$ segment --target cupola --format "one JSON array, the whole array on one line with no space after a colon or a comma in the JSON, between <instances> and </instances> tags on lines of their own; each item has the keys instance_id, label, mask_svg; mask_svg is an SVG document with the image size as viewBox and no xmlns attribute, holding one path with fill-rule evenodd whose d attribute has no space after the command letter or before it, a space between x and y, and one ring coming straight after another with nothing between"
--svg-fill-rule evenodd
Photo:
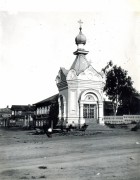
<instances>
[{"instance_id":1,"label":"cupola","mask_svg":"<svg viewBox=\"0 0 140 180\"><path fill-rule=\"evenodd\" d=\"M76 36L75 41L76 45L79 46L77 45L81 44L85 45L86 43L86 37L82 32L82 27L80 25L80 29L79 27L80 31L79 34Z\"/></svg>"},{"instance_id":2,"label":"cupola","mask_svg":"<svg viewBox=\"0 0 140 180\"><path fill-rule=\"evenodd\" d=\"M75 42L77 46L77 51L74 52L75 55L82 54L86 55L86 54L89 52L84 49L84 45L86 44L86 37L82 32L82 26L81 26L83 22L80 20L78 22L80 25L79 29L80 31L78 35L76 36L75 41Z\"/></svg>"}]
</instances>

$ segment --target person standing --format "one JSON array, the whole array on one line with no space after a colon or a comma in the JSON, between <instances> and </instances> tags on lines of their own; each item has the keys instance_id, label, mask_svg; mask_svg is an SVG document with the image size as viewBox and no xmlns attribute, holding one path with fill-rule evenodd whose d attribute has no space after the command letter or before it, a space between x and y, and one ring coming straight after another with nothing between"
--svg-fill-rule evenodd
<instances>
[{"instance_id":1,"label":"person standing","mask_svg":"<svg viewBox=\"0 0 140 180\"><path fill-rule=\"evenodd\" d=\"M52 137L52 128L48 128L47 132L47 136L50 137Z\"/></svg>"}]
</instances>

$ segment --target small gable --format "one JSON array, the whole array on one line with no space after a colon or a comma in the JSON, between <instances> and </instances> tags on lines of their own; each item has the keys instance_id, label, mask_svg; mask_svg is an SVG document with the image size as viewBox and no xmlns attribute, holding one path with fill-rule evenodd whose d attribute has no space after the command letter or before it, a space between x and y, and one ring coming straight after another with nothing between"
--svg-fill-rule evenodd
<instances>
[{"instance_id":1,"label":"small gable","mask_svg":"<svg viewBox=\"0 0 140 180\"><path fill-rule=\"evenodd\" d=\"M99 81L103 81L103 79L102 75L98 72L90 65L84 72L80 73L78 77L76 78L80 80L84 80Z\"/></svg>"},{"instance_id":2,"label":"small gable","mask_svg":"<svg viewBox=\"0 0 140 180\"><path fill-rule=\"evenodd\" d=\"M64 69L66 68L61 67L56 78L56 82L58 83L62 82L66 82L66 78L68 73L68 70Z\"/></svg>"}]
</instances>

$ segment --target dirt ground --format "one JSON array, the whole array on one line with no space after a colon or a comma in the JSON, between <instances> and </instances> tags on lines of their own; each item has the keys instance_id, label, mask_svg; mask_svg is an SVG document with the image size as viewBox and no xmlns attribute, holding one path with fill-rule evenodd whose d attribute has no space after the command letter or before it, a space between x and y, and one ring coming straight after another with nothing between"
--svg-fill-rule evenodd
<instances>
[{"instance_id":1,"label":"dirt ground","mask_svg":"<svg viewBox=\"0 0 140 180\"><path fill-rule=\"evenodd\" d=\"M33 131L26 131L15 129L0 129L0 180L35 179L49 179L54 180L58 179L63 180L67 180L71 179L78 180L97 180L140 180L140 130L135 132L131 131L128 129L112 129L104 131L87 130L86 133L82 132L77 132L53 134L52 138L48 138L45 134L41 135L33 135Z\"/></svg>"}]
</instances>

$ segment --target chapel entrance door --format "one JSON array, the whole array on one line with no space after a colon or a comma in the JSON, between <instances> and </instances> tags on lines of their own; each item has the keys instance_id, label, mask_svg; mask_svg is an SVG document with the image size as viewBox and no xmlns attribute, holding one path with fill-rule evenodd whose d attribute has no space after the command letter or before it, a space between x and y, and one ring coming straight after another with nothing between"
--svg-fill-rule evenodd
<instances>
[{"instance_id":1,"label":"chapel entrance door","mask_svg":"<svg viewBox=\"0 0 140 180\"><path fill-rule=\"evenodd\" d=\"M96 123L97 125L97 108L96 104L84 104L83 109L83 116L85 120L85 123L90 127L91 125L91 127L95 125Z\"/></svg>"}]
</instances>

